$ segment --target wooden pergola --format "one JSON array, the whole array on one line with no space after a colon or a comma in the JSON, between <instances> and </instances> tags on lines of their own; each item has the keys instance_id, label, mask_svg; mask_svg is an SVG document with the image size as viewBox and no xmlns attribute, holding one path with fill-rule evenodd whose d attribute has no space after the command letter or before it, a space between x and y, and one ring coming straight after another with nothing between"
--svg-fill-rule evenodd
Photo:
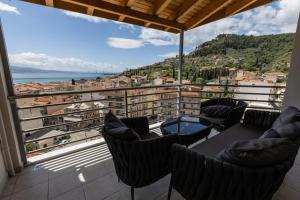
<instances>
[{"instance_id":1,"label":"wooden pergola","mask_svg":"<svg viewBox=\"0 0 300 200\"><path fill-rule=\"evenodd\" d=\"M182 83L183 48L184 42L184 31L192 29L214 21L246 11L275 1L276 0L23 0L23 1L60 9L108 19L126 23L150 28L172 33L180 33L179 42L179 55L178 78L179 85L183 84ZM178 111L180 115L181 103L181 91L179 87Z\"/></svg>"},{"instance_id":2,"label":"wooden pergola","mask_svg":"<svg viewBox=\"0 0 300 200\"><path fill-rule=\"evenodd\" d=\"M188 30L229 16L254 8L264 5L275 0L24 0L24 1L47 6L70 11L122 22L151 28L179 34L181 30Z\"/></svg>"}]
</instances>

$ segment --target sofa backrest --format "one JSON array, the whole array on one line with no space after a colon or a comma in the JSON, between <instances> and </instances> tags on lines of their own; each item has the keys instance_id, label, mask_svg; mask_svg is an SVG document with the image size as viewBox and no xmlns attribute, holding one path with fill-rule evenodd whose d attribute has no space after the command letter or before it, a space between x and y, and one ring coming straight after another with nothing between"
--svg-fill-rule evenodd
<instances>
[{"instance_id":1,"label":"sofa backrest","mask_svg":"<svg viewBox=\"0 0 300 200\"><path fill-rule=\"evenodd\" d=\"M255 110L247 110L245 113L243 123L244 124L266 129L272 128L271 127L273 123L278 117L280 114L280 112Z\"/></svg>"},{"instance_id":2,"label":"sofa backrest","mask_svg":"<svg viewBox=\"0 0 300 200\"><path fill-rule=\"evenodd\" d=\"M172 157L173 157L171 172L172 174L172 187L178 191L185 199L194 199L205 200L209 199L220 200L239 200L243 199L256 200L271 200L273 195L282 183L285 175L292 166L296 155L281 163L271 167L255 168L248 168L230 164L206 157L205 156L179 145L173 145Z\"/></svg>"}]
</instances>

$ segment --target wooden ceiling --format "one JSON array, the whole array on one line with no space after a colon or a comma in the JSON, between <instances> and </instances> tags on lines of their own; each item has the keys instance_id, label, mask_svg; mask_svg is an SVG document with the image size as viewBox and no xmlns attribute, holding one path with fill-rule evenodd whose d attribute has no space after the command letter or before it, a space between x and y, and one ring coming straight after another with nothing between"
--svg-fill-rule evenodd
<instances>
[{"instance_id":1,"label":"wooden ceiling","mask_svg":"<svg viewBox=\"0 0 300 200\"><path fill-rule=\"evenodd\" d=\"M118 21L165 31L174 33L178 33L182 30L188 30L229 16L257 7L258 7L276 0L22 0L24 1L47 6L94 16Z\"/></svg>"}]
</instances>

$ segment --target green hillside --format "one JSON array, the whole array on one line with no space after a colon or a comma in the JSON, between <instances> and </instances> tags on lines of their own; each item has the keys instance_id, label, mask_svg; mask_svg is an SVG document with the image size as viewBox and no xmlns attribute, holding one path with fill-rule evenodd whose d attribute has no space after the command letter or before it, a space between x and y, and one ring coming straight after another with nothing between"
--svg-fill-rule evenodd
<instances>
[{"instance_id":1,"label":"green hillside","mask_svg":"<svg viewBox=\"0 0 300 200\"><path fill-rule=\"evenodd\" d=\"M287 34L257 36L250 36L230 34L222 34L210 41L206 42L195 48L196 49L184 57L184 62L183 73L184 79L188 79L194 82L200 82L204 80L209 80L215 78L219 75L226 75L226 67L234 67L250 71L255 71L261 73L272 71L276 71L287 72L289 66L293 47L294 33L289 33ZM125 71L123 74L128 75L126 76L137 75L148 76L149 80L151 80L151 74L156 71L161 72L163 76L176 77L177 75L176 68L178 65L178 58L171 58L158 63L132 70Z\"/></svg>"}]
</instances>

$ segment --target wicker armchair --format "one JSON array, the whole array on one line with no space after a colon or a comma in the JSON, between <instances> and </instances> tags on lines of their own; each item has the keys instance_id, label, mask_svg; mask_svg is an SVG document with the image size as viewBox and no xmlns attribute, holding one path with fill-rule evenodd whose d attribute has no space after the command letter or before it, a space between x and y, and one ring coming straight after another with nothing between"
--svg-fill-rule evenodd
<instances>
[{"instance_id":1,"label":"wicker armchair","mask_svg":"<svg viewBox=\"0 0 300 200\"><path fill-rule=\"evenodd\" d=\"M173 135L161 137L152 137L154 134L149 133L148 122L147 118L129 118L121 120L129 127L133 129L143 138L139 140L128 141L120 140L108 134L107 135L104 127L103 134L104 138L112 155L113 160L117 176L123 182L131 187L131 194L132 200L134 199L134 188L142 187L153 183L170 173L170 163L172 144L177 143L177 135Z\"/></svg>"},{"instance_id":2,"label":"wicker armchair","mask_svg":"<svg viewBox=\"0 0 300 200\"><path fill-rule=\"evenodd\" d=\"M179 192L185 199L190 200L271 200L273 195L282 183L284 179L285 175L292 166L296 155L291 157L285 161L272 167L254 168L248 168L219 161L205 156L179 145L173 145L171 179L168 196L168 200L170 200L172 188Z\"/></svg>"},{"instance_id":3,"label":"wicker armchair","mask_svg":"<svg viewBox=\"0 0 300 200\"><path fill-rule=\"evenodd\" d=\"M232 99L224 98L221 98L217 99L212 99L201 103L201 110L206 107L216 105L220 105L231 106L231 109L225 118L223 118L207 117L202 111L200 117L205 118L212 122L217 130L222 131L226 129L239 122L240 122L241 119L247 106L247 105L244 101Z\"/></svg>"}]
</instances>

